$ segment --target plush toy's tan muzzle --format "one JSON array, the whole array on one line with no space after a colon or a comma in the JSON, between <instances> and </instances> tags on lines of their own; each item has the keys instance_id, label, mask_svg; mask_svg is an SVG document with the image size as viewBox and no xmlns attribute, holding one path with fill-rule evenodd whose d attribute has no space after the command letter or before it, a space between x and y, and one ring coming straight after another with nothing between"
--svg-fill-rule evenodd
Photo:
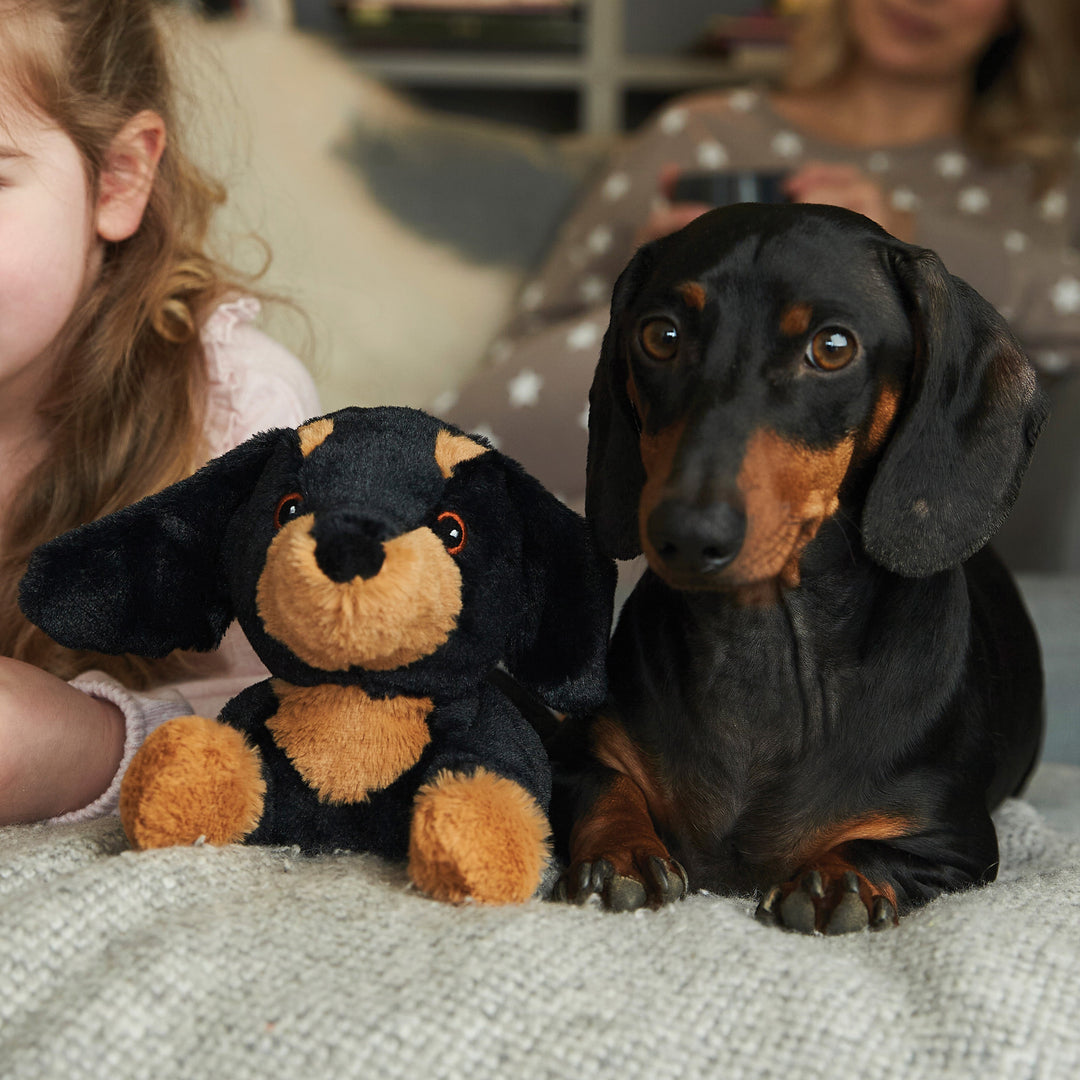
<instances>
[{"instance_id":1,"label":"plush toy's tan muzzle","mask_svg":"<svg viewBox=\"0 0 1080 1080\"><path fill-rule=\"evenodd\" d=\"M313 668L337 672L357 665L376 671L394 670L431 654L446 641L456 625L462 607L460 570L437 535L425 526L383 542L384 562L376 575L342 582L332 581L317 564L313 514L307 514L285 525L270 544L255 600L266 631Z\"/></svg>"}]
</instances>

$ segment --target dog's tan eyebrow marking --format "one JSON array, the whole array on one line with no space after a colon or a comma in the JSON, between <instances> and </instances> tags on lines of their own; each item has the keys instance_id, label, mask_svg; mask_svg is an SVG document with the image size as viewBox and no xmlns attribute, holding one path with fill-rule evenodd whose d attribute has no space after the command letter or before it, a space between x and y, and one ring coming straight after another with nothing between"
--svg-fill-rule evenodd
<instances>
[{"instance_id":1,"label":"dog's tan eyebrow marking","mask_svg":"<svg viewBox=\"0 0 1080 1080\"><path fill-rule=\"evenodd\" d=\"M706 290L699 282L687 281L679 286L677 291L687 306L699 311L704 310L706 299Z\"/></svg>"},{"instance_id":2,"label":"dog's tan eyebrow marking","mask_svg":"<svg viewBox=\"0 0 1080 1080\"><path fill-rule=\"evenodd\" d=\"M301 426L298 430L301 452L304 457L308 456L327 439L334 429L334 422L332 418L323 418Z\"/></svg>"},{"instance_id":3,"label":"dog's tan eyebrow marking","mask_svg":"<svg viewBox=\"0 0 1080 1080\"><path fill-rule=\"evenodd\" d=\"M457 465L487 452L489 448L482 445L467 437L453 434L444 428L436 436L435 459L444 477L450 479Z\"/></svg>"},{"instance_id":4,"label":"dog's tan eyebrow marking","mask_svg":"<svg viewBox=\"0 0 1080 1080\"><path fill-rule=\"evenodd\" d=\"M809 327L812 315L812 306L806 303L797 303L790 306L783 312L780 322L780 331L787 336L797 336L806 333Z\"/></svg>"}]
</instances>

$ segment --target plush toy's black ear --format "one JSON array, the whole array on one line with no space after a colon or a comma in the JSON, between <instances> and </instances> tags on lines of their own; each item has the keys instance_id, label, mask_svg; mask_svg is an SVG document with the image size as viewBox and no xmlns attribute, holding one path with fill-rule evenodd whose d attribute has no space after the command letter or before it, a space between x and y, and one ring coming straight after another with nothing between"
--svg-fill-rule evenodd
<instances>
[{"instance_id":1,"label":"plush toy's black ear","mask_svg":"<svg viewBox=\"0 0 1080 1080\"><path fill-rule=\"evenodd\" d=\"M26 617L65 647L113 654L130 653L160 658L177 648L210 649L218 645L234 614L218 554L231 515L249 494L281 432L262 433L212 461L190 477L117 512L54 538L35 550L20 585L19 603Z\"/></svg>"},{"instance_id":2,"label":"plush toy's black ear","mask_svg":"<svg viewBox=\"0 0 1080 1080\"><path fill-rule=\"evenodd\" d=\"M560 711L579 713L599 707L606 695L606 653L610 631L616 568L611 560L599 554L589 526L581 516L570 510L512 461L506 461L507 485L526 526L523 535L522 569L525 594L522 616L506 665L511 674L538 694L549 706Z\"/></svg>"},{"instance_id":3,"label":"plush toy's black ear","mask_svg":"<svg viewBox=\"0 0 1080 1080\"><path fill-rule=\"evenodd\" d=\"M645 478L639 447L639 423L627 392L628 369L625 348L622 339L621 314L651 269L653 261L650 247L644 247L638 252L619 277L613 291L610 319L590 390L589 429L585 512L595 531L601 550L612 558L631 559L642 552L638 521L638 505Z\"/></svg>"},{"instance_id":4,"label":"plush toy's black ear","mask_svg":"<svg viewBox=\"0 0 1080 1080\"><path fill-rule=\"evenodd\" d=\"M958 564L982 547L1002 524L1015 499L1049 406L1035 373L1002 317L970 286L948 273L935 253L899 243L889 254L901 289L908 304L917 343L914 381L905 410L885 451L864 507L861 531L867 553L882 566L904 576L919 578Z\"/></svg>"}]
</instances>

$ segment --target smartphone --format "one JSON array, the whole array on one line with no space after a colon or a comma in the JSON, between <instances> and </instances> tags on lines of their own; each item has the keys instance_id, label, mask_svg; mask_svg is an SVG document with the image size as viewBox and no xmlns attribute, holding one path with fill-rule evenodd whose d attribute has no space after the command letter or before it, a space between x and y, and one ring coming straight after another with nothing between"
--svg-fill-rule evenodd
<instances>
[{"instance_id":1,"label":"smartphone","mask_svg":"<svg viewBox=\"0 0 1080 1080\"><path fill-rule=\"evenodd\" d=\"M743 202L774 203L786 202L787 198L781 186L787 174L780 171L761 171L713 172L680 173L673 190L672 202L696 202L716 206L722 206Z\"/></svg>"}]
</instances>

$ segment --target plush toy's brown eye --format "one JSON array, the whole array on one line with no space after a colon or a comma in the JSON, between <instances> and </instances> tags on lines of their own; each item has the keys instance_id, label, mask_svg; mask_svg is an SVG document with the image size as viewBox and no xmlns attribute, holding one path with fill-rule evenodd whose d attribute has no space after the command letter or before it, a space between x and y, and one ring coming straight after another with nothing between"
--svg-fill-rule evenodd
<instances>
[{"instance_id":1,"label":"plush toy's brown eye","mask_svg":"<svg viewBox=\"0 0 1080 1080\"><path fill-rule=\"evenodd\" d=\"M678 327L668 318L653 318L645 322L640 329L639 336L641 345L648 356L657 361L670 361L678 354L679 340Z\"/></svg>"},{"instance_id":2,"label":"plush toy's brown eye","mask_svg":"<svg viewBox=\"0 0 1080 1080\"><path fill-rule=\"evenodd\" d=\"M806 358L810 365L820 370L832 372L843 368L854 360L858 352L858 344L853 334L840 327L833 326L825 328L815 334L806 351Z\"/></svg>"},{"instance_id":3,"label":"plush toy's brown eye","mask_svg":"<svg viewBox=\"0 0 1080 1080\"><path fill-rule=\"evenodd\" d=\"M278 502L274 515L274 523L275 529L280 529L291 521L299 517L302 511L303 502L300 494L295 492L284 496Z\"/></svg>"},{"instance_id":4,"label":"plush toy's brown eye","mask_svg":"<svg viewBox=\"0 0 1080 1080\"><path fill-rule=\"evenodd\" d=\"M461 517L453 512L447 511L440 514L437 519L434 530L446 547L449 554L454 555L460 552L466 544L466 532L465 525Z\"/></svg>"}]
</instances>

